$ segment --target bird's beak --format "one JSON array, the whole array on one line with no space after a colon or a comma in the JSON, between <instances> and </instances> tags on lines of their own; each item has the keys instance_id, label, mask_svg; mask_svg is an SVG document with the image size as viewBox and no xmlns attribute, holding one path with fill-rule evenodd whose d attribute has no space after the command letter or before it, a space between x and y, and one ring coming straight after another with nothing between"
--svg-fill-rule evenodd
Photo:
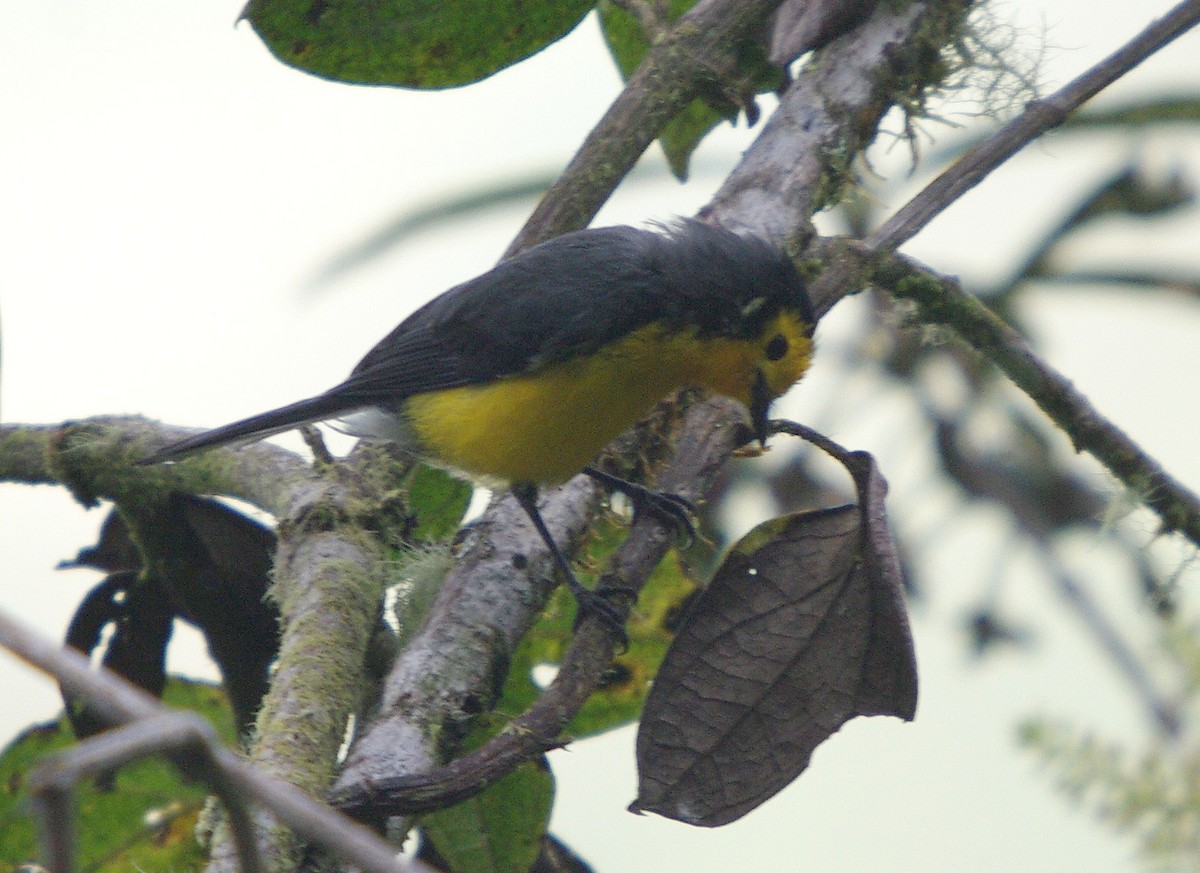
<instances>
[{"instance_id":1,"label":"bird's beak","mask_svg":"<svg viewBox=\"0 0 1200 873\"><path fill-rule=\"evenodd\" d=\"M758 370L752 389L749 410L753 429L756 437L764 448L769 434L769 423L768 416L769 408L773 398L766 379L761 370Z\"/></svg>"}]
</instances>

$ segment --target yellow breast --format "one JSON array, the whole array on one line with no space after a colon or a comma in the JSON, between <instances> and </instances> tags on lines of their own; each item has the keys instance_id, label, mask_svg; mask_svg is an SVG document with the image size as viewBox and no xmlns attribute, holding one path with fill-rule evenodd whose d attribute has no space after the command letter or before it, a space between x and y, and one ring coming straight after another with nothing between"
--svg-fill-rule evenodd
<instances>
[{"instance_id":1,"label":"yellow breast","mask_svg":"<svg viewBox=\"0 0 1200 873\"><path fill-rule=\"evenodd\" d=\"M490 383L413 396L406 401L404 412L425 453L439 462L479 478L540 483L560 482L575 474L617 436L641 419L658 401L679 388L699 385L747 403L761 351L758 341L696 337L692 332L670 333L653 324L636 331L590 356L566 361L524 375L502 378Z\"/></svg>"}]
</instances>

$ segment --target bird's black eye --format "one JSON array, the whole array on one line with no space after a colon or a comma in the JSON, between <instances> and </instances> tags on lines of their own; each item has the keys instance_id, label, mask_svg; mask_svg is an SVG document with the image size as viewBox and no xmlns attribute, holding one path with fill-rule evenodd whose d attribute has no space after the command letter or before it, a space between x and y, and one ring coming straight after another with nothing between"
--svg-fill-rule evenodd
<instances>
[{"instance_id":1,"label":"bird's black eye","mask_svg":"<svg viewBox=\"0 0 1200 873\"><path fill-rule=\"evenodd\" d=\"M784 357L788 350L789 344L787 340L783 335L776 334L768 343L765 349L765 353L768 360L773 361L777 361Z\"/></svg>"}]
</instances>

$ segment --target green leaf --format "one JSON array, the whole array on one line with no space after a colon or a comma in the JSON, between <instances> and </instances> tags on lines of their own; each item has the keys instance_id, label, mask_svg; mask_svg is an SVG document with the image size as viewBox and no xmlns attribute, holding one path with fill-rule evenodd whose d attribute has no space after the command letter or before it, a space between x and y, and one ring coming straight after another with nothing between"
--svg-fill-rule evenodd
<instances>
[{"instance_id":1,"label":"green leaf","mask_svg":"<svg viewBox=\"0 0 1200 873\"><path fill-rule=\"evenodd\" d=\"M92 780L78 786L75 793L79 868L102 873L126 873L131 870L156 871L200 869L207 854L194 838L195 823L206 801L206 788L194 782L183 783L174 767L158 756L133 763L116 773L112 790L100 791ZM47 755L67 748L76 742L64 716L55 721L29 728L0 753L0 873L9 873L15 865L38 857L35 825L28 813L26 774ZM163 696L168 706L200 712L216 727L223 740L232 744L235 740L232 716L224 693L219 687L176 677L169 680Z\"/></svg>"},{"instance_id":2,"label":"green leaf","mask_svg":"<svg viewBox=\"0 0 1200 873\"><path fill-rule=\"evenodd\" d=\"M727 120L733 123L736 119L736 112L729 116L722 115L702 100L693 100L670 122L664 128L658 138L672 172L680 182L688 180L690 158L705 136L723 121Z\"/></svg>"},{"instance_id":3,"label":"green leaf","mask_svg":"<svg viewBox=\"0 0 1200 873\"><path fill-rule=\"evenodd\" d=\"M447 809L422 817L422 830L452 873L527 873L539 856L548 826L554 791L553 778L544 758L523 764L481 794ZM475 745L484 738L495 733L496 725L492 724L477 732Z\"/></svg>"},{"instance_id":4,"label":"green leaf","mask_svg":"<svg viewBox=\"0 0 1200 873\"><path fill-rule=\"evenodd\" d=\"M431 3L420 0L396 0L366 3L359 0L251 0L244 14L271 52L284 63L323 77L352 83L393 85L417 88L446 88L475 82L539 51L573 29L594 4L594 0L562 0L552 3L527 3L520 0L458 0L452 3Z\"/></svg>"},{"instance_id":5,"label":"green leaf","mask_svg":"<svg viewBox=\"0 0 1200 873\"><path fill-rule=\"evenodd\" d=\"M417 524L412 533L412 540L418 542L430 542L444 539L455 533L461 523L473 493L472 485L437 468L422 464L416 466L408 478L406 485L408 504Z\"/></svg>"},{"instance_id":6,"label":"green leaf","mask_svg":"<svg viewBox=\"0 0 1200 873\"><path fill-rule=\"evenodd\" d=\"M659 136L659 141L672 171L680 181L686 181L690 156L704 136L722 120L722 116L701 100L693 100L676 118L669 122ZM599 8L603 33L612 55L624 79L628 80L641 62L650 46L636 17L613 3L603 3ZM673 20L693 6L696 0L671 0L669 17Z\"/></svg>"}]
</instances>

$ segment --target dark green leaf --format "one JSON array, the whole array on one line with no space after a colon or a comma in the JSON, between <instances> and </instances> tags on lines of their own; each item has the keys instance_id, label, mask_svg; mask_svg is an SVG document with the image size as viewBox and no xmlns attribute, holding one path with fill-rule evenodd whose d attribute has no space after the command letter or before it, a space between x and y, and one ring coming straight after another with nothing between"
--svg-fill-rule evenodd
<instances>
[{"instance_id":1,"label":"dark green leaf","mask_svg":"<svg viewBox=\"0 0 1200 873\"><path fill-rule=\"evenodd\" d=\"M392 85L419 88L444 88L472 83L535 53L572 30L594 4L594 0L562 0L552 3L527 3L520 0L459 0L450 4L400 0L387 3L367 3L356 0L251 0L244 14L271 51L285 63L319 76L354 83Z\"/></svg>"},{"instance_id":2,"label":"dark green leaf","mask_svg":"<svg viewBox=\"0 0 1200 873\"><path fill-rule=\"evenodd\" d=\"M445 539L453 534L459 527L473 494L473 485L436 468L422 464L416 466L409 476L406 484L409 507L416 521L416 526L412 533L412 540L428 542Z\"/></svg>"},{"instance_id":3,"label":"dark green leaf","mask_svg":"<svg viewBox=\"0 0 1200 873\"><path fill-rule=\"evenodd\" d=\"M672 173L681 181L686 181L689 175L689 167L691 156L705 136L722 122L727 120L731 122L736 119L736 112L731 116L723 115L701 100L693 100L673 119L664 127L658 139Z\"/></svg>"}]
</instances>

